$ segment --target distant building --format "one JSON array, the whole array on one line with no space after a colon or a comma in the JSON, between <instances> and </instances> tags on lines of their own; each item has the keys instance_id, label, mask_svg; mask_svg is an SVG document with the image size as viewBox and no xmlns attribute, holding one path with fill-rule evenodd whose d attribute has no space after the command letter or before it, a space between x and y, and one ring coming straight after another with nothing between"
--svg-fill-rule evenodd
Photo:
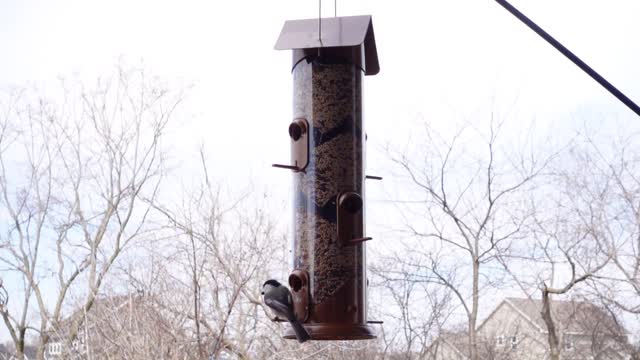
<instances>
[{"instance_id":1,"label":"distant building","mask_svg":"<svg viewBox=\"0 0 640 360\"><path fill-rule=\"evenodd\" d=\"M72 359L91 359L98 358L113 359L136 358L159 358L165 355L184 351L184 348L174 343L175 339L170 326L150 298L143 295L131 295L107 297L96 300L88 314L82 315L79 310L61 322L50 330L50 339L45 348L45 360ZM76 339L69 344L69 327L79 318L83 319L80 326Z\"/></svg>"},{"instance_id":2,"label":"distant building","mask_svg":"<svg viewBox=\"0 0 640 360\"><path fill-rule=\"evenodd\" d=\"M481 359L548 359L548 333L541 315L542 301L538 300L507 298L500 303L478 327L478 351ZM629 360L626 332L611 315L596 305L585 302L563 301L552 301L551 306L561 349L561 359ZM456 333L445 333L431 346L434 359L451 360L463 360L469 358L468 336L465 331Z\"/></svg>"},{"instance_id":3,"label":"distant building","mask_svg":"<svg viewBox=\"0 0 640 360\"><path fill-rule=\"evenodd\" d=\"M6 346L8 345L0 344L0 360L17 360L16 354L12 346L13 345ZM29 360L36 359L36 355L37 351L36 347L28 345L26 345L24 349L24 359Z\"/></svg>"}]
</instances>

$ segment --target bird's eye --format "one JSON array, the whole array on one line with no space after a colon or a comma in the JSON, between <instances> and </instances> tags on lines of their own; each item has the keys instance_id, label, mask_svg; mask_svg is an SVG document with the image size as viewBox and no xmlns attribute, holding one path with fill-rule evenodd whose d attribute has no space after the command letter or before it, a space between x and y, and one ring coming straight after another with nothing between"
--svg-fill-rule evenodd
<instances>
[{"instance_id":1,"label":"bird's eye","mask_svg":"<svg viewBox=\"0 0 640 360\"><path fill-rule=\"evenodd\" d=\"M261 295L264 295L265 294L263 290L261 293Z\"/></svg>"}]
</instances>

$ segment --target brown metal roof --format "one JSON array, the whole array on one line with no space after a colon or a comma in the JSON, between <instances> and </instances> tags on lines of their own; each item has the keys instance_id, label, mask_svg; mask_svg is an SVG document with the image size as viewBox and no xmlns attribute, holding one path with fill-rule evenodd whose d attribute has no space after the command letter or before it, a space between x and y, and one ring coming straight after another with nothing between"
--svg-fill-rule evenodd
<instances>
[{"instance_id":1,"label":"brown metal roof","mask_svg":"<svg viewBox=\"0 0 640 360\"><path fill-rule=\"evenodd\" d=\"M321 18L321 36L319 36L319 19L290 20L286 21L275 46L275 50L290 50L364 46L364 69L366 75L376 75L379 71L379 66L371 15L357 16Z\"/></svg>"}]
</instances>

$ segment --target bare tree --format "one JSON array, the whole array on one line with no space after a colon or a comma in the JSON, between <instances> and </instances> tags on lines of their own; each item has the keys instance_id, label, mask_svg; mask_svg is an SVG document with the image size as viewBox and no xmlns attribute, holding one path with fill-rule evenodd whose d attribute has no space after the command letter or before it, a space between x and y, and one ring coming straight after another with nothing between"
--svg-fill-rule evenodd
<instances>
[{"instance_id":1,"label":"bare tree","mask_svg":"<svg viewBox=\"0 0 640 360\"><path fill-rule=\"evenodd\" d=\"M462 307L467 318L470 359L478 360L478 340L476 332L482 290L497 286L500 272L493 270L489 273L484 267L496 262L498 257L509 253L514 240L525 238L523 231L532 214L526 206L521 206L524 195L535 185L534 181L547 166L552 156L538 158L532 154L521 151L514 151L498 141L503 129L503 123L495 122L492 115L487 134L483 136L481 131L466 127L456 133L451 140L446 140L431 128L427 127L425 143L418 147L420 155L411 156L405 152L392 156L392 160L401 168L416 192L412 194L412 199L400 199L396 201L406 220L405 228L410 235L431 244L431 249L424 252L425 258L409 265L428 270L428 280L437 283L451 291L453 297ZM477 146L478 138L484 138L483 145Z\"/></svg>"},{"instance_id":2,"label":"bare tree","mask_svg":"<svg viewBox=\"0 0 640 360\"><path fill-rule=\"evenodd\" d=\"M51 100L26 91L14 92L3 102L0 138L0 194L5 223L0 239L0 264L9 272L5 280L12 283L9 306L3 307L1 314L21 360L27 331L33 331L38 338L38 358L42 359L51 334L58 331L71 300L80 299L81 314L89 313L116 260L135 240L144 238L151 230L148 220L163 176L163 153L160 145L165 129L182 99L182 94L171 92L159 81L148 78L142 70L119 67L113 77L98 80L93 86L63 84L63 94L57 99ZM77 316L73 322L64 324L67 346L76 338L85 316Z\"/></svg>"},{"instance_id":3,"label":"bare tree","mask_svg":"<svg viewBox=\"0 0 640 360\"><path fill-rule=\"evenodd\" d=\"M562 205L566 210L565 219L574 234L577 248L583 248L579 253L565 256L571 267L573 276L563 289L550 289L566 293L575 285L583 281L591 299L598 302L614 316L616 308L634 317L640 314L640 181L637 175L640 170L640 134L629 130L614 138L604 132L594 133L586 128L581 131L574 145L568 153L562 168L558 169L557 176L560 180L558 187L563 192ZM614 336L619 348L626 348L628 353L634 352L626 336ZM582 276L576 276L575 267L581 268Z\"/></svg>"},{"instance_id":4,"label":"bare tree","mask_svg":"<svg viewBox=\"0 0 640 360\"><path fill-rule=\"evenodd\" d=\"M384 344L383 352L393 354L396 359L422 359L427 357L430 346L441 332L443 324L447 321L452 309L451 303L451 292L438 286L435 282L427 280L429 275L417 271L415 267L407 265L407 257L411 256L410 251L406 250L400 255L386 258L371 266L371 288L375 290L379 299L378 312L384 321L384 331L381 335L381 340Z\"/></svg>"},{"instance_id":5,"label":"bare tree","mask_svg":"<svg viewBox=\"0 0 640 360\"><path fill-rule=\"evenodd\" d=\"M559 360L561 355L561 339L566 335L558 332L558 325L552 314L552 296L567 294L572 288L594 276L606 265L608 259L593 268L586 270L580 275L576 275L576 265L567 251L564 251L566 258L571 270L571 277L562 287L551 287L545 282L542 283L542 304L541 315L547 329L547 334L549 349L549 355L551 360Z\"/></svg>"},{"instance_id":6,"label":"bare tree","mask_svg":"<svg viewBox=\"0 0 640 360\"><path fill-rule=\"evenodd\" d=\"M581 146L575 149L573 156L583 169L581 173L567 173L568 183L573 186L580 186L578 195L580 200L580 204L572 204L582 227L590 231L600 247L611 253L611 265L599 280L593 283L593 289L604 302L614 306L630 314L640 315L640 176L640 132L630 132L616 138L603 140L596 135L584 134Z\"/></svg>"},{"instance_id":7,"label":"bare tree","mask_svg":"<svg viewBox=\"0 0 640 360\"><path fill-rule=\"evenodd\" d=\"M515 272L505 266L506 269L524 292L531 296L529 289L538 288L541 294L542 306L540 313L547 330L548 353L551 359L558 359L562 356L562 346L567 328L554 315L554 296L585 296L589 289L609 287L619 282L613 274L619 269L617 258L622 243L628 251L629 235L637 230L632 226L630 230L620 226L620 218L627 222L629 217L619 216L626 212L621 206L620 199L611 193L618 181L607 164L602 162L603 152L594 152L593 142L580 134L573 138L571 144L562 155L558 157L547 177L547 181L539 187L537 192L531 194L531 208L535 210L535 219L529 230L531 247L515 253L519 267L528 271ZM607 329L605 335L611 339L620 339L615 330ZM602 302L603 296L596 291L595 296L589 296L588 301ZM620 153L608 152L608 156L618 157Z\"/></svg>"},{"instance_id":8,"label":"bare tree","mask_svg":"<svg viewBox=\"0 0 640 360\"><path fill-rule=\"evenodd\" d=\"M572 294L575 289L589 280L597 276L609 263L611 256L598 245L590 231L576 224L571 214L573 210L567 211L566 205L568 200L561 191L556 191L554 198L550 196L543 197L546 206L542 209L538 208L533 228L530 232L532 247L524 253L518 255L521 262L526 267L532 270L533 279L527 285L526 274L519 274L511 273L523 289L536 287L540 288L542 303L540 314L547 331L547 341L549 358L556 360L562 355L562 345L569 324L558 323L569 318L559 320L555 317L553 296L560 296ZM556 183L553 189L562 189Z\"/></svg>"},{"instance_id":9,"label":"bare tree","mask_svg":"<svg viewBox=\"0 0 640 360\"><path fill-rule=\"evenodd\" d=\"M255 200L258 196L249 189L239 196L235 196L216 181L216 174L209 171L204 154L201 150L202 175L195 178L196 184L187 188L177 204L156 206L166 219L163 226L166 237L153 243L151 252L159 262L153 267L163 272L161 287L150 286L147 291L156 294L155 301L165 311L185 317L187 321L181 328L185 341L193 344L189 358L203 358L224 356L245 359L260 357L255 355L283 343L273 339L279 325L271 322L259 294L261 286L270 274L283 272L286 256L286 242L266 206ZM160 289L171 289L170 293Z\"/></svg>"}]
</instances>

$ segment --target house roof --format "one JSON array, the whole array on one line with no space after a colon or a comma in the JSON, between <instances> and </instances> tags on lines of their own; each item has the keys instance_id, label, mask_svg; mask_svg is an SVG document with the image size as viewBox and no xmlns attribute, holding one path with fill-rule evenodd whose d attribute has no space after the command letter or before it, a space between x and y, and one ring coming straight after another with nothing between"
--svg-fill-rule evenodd
<instances>
[{"instance_id":1,"label":"house roof","mask_svg":"<svg viewBox=\"0 0 640 360\"><path fill-rule=\"evenodd\" d=\"M625 331L622 327L608 312L592 303L576 301L566 301L552 300L551 305L552 316L561 330L566 333L579 334L590 334L596 331L600 333L616 336L624 335ZM529 299L517 298L508 298L503 301L508 303L514 307L530 321L544 332L546 332L546 326L541 314L542 306L542 301Z\"/></svg>"},{"instance_id":2,"label":"house roof","mask_svg":"<svg viewBox=\"0 0 640 360\"><path fill-rule=\"evenodd\" d=\"M442 341L452 346L460 355L469 355L468 346L469 338L467 333L465 331L453 332L445 332L441 336Z\"/></svg>"},{"instance_id":3,"label":"house roof","mask_svg":"<svg viewBox=\"0 0 640 360\"><path fill-rule=\"evenodd\" d=\"M626 332L622 326L616 322L615 318L604 309L588 302L551 300L552 316L556 322L557 331L569 335L595 335L625 339ZM547 332L546 327L541 315L543 301L519 298L505 298L478 327L479 332L501 307L507 307L537 328L542 334ZM436 341L447 345L463 358L469 358L469 338L466 331L451 332L443 331ZM492 351L494 344L491 340L479 336L477 340L478 344L478 351L481 358L493 358ZM623 349L618 345L609 344L604 348L598 350L602 353L606 352L608 356L613 356L623 359ZM591 352L589 348L584 348L584 353Z\"/></svg>"},{"instance_id":4,"label":"house roof","mask_svg":"<svg viewBox=\"0 0 640 360\"><path fill-rule=\"evenodd\" d=\"M51 341L56 341L67 336L67 332L72 323L80 318L82 328L92 328L95 326L100 326L100 322L104 320L103 318L109 318L108 314L115 314L125 309L127 313L134 311L138 313L146 313L153 312L157 314L144 294L128 294L122 295L100 297L96 298L91 308L87 314L84 314L84 307L81 306L68 316L56 324L52 324L50 331Z\"/></svg>"},{"instance_id":5,"label":"house roof","mask_svg":"<svg viewBox=\"0 0 640 360\"><path fill-rule=\"evenodd\" d=\"M16 359L14 349L10 348L3 344L0 344L0 360L7 360ZM24 356L26 360L35 359L37 354L37 347L30 345L25 345L24 350Z\"/></svg>"},{"instance_id":6,"label":"house roof","mask_svg":"<svg viewBox=\"0 0 640 360\"><path fill-rule=\"evenodd\" d=\"M450 332L444 331L439 338L441 344L449 346L459 356L464 359L468 359L470 355L469 337L466 331ZM477 340L477 348L479 357L483 359L488 359L493 358L491 351L491 344L487 343L486 339L479 337Z\"/></svg>"}]
</instances>

